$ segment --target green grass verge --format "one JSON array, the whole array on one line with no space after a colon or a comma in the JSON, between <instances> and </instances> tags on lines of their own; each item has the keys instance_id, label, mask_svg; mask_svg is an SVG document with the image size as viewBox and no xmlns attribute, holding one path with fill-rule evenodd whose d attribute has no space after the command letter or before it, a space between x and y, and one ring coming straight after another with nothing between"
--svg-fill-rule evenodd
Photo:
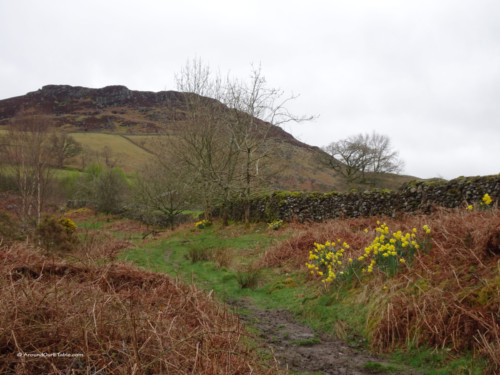
<instances>
[{"instance_id":1,"label":"green grass verge","mask_svg":"<svg viewBox=\"0 0 500 375\"><path fill-rule=\"evenodd\" d=\"M213 290L222 298L236 298L242 295L250 295L257 292L241 288L237 281L237 275L257 256L259 248L269 246L274 238L266 236L265 226L260 225L247 230L242 226L232 226L231 228L223 229L213 226L201 230L195 229L186 229L172 233L169 238L153 241L139 247L128 250L122 254L121 258L148 269L169 274L180 278L186 282L194 282L205 289ZM231 266L220 266L214 257L217 257L216 251L230 253L229 255L219 254L221 258L234 258ZM207 258L200 254L200 259L205 261L192 261L195 252L208 252Z\"/></svg>"},{"instance_id":2,"label":"green grass verge","mask_svg":"<svg viewBox=\"0 0 500 375\"><path fill-rule=\"evenodd\" d=\"M331 333L361 348L368 346L367 317L371 304L360 305L355 298L362 292L361 288L345 288L330 289L326 292L316 283L307 282L304 273L270 269L261 270L259 285L254 289L242 288L238 282L238 275L264 251L276 241L282 240L292 234L285 232L281 237L267 230L267 225L252 225L248 228L242 225L234 224L222 229L217 224L202 230L191 228L174 231L168 238L147 242L138 241L136 248L128 249L121 254L121 258L153 271L165 273L208 290L213 290L218 297L224 300L246 297L263 308L284 308L294 313L297 318L317 330ZM418 348L405 351L397 351L386 357L386 364L375 363L367 365L366 370L375 373L390 373L398 370L403 366L410 366L426 374L432 375L461 374L482 374L485 368L485 363L470 356L452 358L447 350L436 351L429 349ZM213 252L220 251L231 253L232 261L230 265L220 266L214 258L207 257L208 260L193 261L192 252Z\"/></svg>"}]
</instances>

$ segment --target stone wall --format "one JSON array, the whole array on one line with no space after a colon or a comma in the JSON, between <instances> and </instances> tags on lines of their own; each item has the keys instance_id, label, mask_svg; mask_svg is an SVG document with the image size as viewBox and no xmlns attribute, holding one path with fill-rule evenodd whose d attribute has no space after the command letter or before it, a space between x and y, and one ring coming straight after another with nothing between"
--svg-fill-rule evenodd
<instances>
[{"instance_id":1,"label":"stone wall","mask_svg":"<svg viewBox=\"0 0 500 375\"><path fill-rule=\"evenodd\" d=\"M434 205L450 208L457 207L466 207L470 204L478 204L487 192L493 200L492 205L498 204L500 197L500 175L477 177L460 177L454 180L433 182L417 181L412 181L403 185L398 191L392 191L376 189L362 192L354 191L347 193L330 192L332 193L276 192L251 199L251 221L270 221L281 219L286 221L297 220L301 222L308 221L323 221L334 218L385 215L392 216L402 212L406 213L419 211L428 213ZM230 207L230 217L235 220L242 220L244 216L244 205L242 201L234 201Z\"/></svg>"}]
</instances>

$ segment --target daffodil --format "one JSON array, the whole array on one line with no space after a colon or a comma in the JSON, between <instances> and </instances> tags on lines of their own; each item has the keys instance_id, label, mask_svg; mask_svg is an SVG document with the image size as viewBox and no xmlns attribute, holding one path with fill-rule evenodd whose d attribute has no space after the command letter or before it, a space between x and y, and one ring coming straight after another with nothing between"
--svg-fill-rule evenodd
<instances>
[{"instance_id":1,"label":"daffodil","mask_svg":"<svg viewBox=\"0 0 500 375\"><path fill-rule=\"evenodd\" d=\"M483 204L490 205L492 201L492 200L488 193L487 193L483 196L482 201L485 203Z\"/></svg>"}]
</instances>

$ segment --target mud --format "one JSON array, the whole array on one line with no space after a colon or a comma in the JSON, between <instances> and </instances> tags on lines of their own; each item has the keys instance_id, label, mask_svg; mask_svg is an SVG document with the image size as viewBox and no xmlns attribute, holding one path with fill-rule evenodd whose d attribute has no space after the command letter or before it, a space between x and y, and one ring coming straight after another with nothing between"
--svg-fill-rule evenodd
<instances>
[{"instance_id":1,"label":"mud","mask_svg":"<svg viewBox=\"0 0 500 375\"><path fill-rule=\"evenodd\" d=\"M349 344L342 340L337 339L320 332L315 332L309 327L297 321L290 312L282 309L274 309L266 310L258 308L248 300L229 301L240 313L240 317L245 324L257 330L257 334L268 350L272 352L281 369L305 374L358 375L381 373L417 375L422 374L413 370L397 368L386 363L382 359L368 353L362 349L362 345L358 343Z\"/></svg>"}]
</instances>

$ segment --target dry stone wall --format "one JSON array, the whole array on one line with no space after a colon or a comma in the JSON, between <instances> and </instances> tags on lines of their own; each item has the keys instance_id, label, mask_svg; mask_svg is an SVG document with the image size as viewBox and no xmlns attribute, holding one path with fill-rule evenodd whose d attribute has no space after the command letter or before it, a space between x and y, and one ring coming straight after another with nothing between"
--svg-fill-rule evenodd
<instances>
[{"instance_id":1,"label":"dry stone wall","mask_svg":"<svg viewBox=\"0 0 500 375\"><path fill-rule=\"evenodd\" d=\"M251 221L271 221L280 219L286 221L297 220L301 222L308 221L323 221L336 218L384 215L393 216L398 213L425 212L430 212L433 206L440 206L449 208L460 207L466 207L470 204L478 204L487 192L493 200L492 205L498 204L500 197L500 173L499 175L476 177L461 177L448 181L427 182L423 181L412 181L403 185L398 191L392 191L376 189L368 191L352 191L348 193L331 192L325 194L321 193L287 192L280 191L254 198L250 203ZM242 220L244 216L244 205L242 201L234 201L230 206L230 216L235 220Z\"/></svg>"}]
</instances>

